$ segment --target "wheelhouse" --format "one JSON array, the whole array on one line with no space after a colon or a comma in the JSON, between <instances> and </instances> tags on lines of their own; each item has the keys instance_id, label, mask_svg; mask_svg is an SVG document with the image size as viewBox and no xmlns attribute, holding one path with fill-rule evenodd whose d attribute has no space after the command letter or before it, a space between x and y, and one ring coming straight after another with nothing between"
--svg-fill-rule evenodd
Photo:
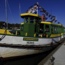
<instances>
[{"instance_id":1,"label":"wheelhouse","mask_svg":"<svg viewBox=\"0 0 65 65\"><path fill-rule=\"evenodd\" d=\"M21 29L20 34L23 36L31 37L35 37L37 35L35 34L37 30L36 25L37 27L37 23L41 22L39 21L41 20L39 15L37 14L27 13L21 14L21 17L24 18L24 23L21 23Z\"/></svg>"}]
</instances>

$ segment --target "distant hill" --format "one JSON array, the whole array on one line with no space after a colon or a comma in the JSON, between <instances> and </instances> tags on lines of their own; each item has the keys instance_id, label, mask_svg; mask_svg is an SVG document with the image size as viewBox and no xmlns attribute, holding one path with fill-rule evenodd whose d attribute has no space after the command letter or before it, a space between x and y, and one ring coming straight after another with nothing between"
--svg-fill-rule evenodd
<instances>
[{"instance_id":1,"label":"distant hill","mask_svg":"<svg viewBox=\"0 0 65 65\"><path fill-rule=\"evenodd\" d=\"M0 21L0 28L6 28L8 24L8 29L11 29L15 28L20 29L20 24L16 23L15 24L11 23L13 24L9 23L7 24L6 22L2 21Z\"/></svg>"}]
</instances>

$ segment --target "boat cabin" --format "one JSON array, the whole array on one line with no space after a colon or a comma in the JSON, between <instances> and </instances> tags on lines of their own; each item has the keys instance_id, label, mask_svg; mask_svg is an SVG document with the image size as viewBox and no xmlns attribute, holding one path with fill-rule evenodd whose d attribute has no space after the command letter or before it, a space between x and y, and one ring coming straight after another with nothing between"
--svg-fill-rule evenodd
<instances>
[{"instance_id":1,"label":"boat cabin","mask_svg":"<svg viewBox=\"0 0 65 65\"><path fill-rule=\"evenodd\" d=\"M41 18L40 17L38 14L28 13L24 13L20 15L23 19L24 17L24 23L39 23Z\"/></svg>"},{"instance_id":2,"label":"boat cabin","mask_svg":"<svg viewBox=\"0 0 65 65\"><path fill-rule=\"evenodd\" d=\"M63 27L61 24L55 24L51 22L42 21L41 17L37 14L29 13L24 13L20 15L24 20L25 21L21 23L20 34L21 36L28 37L39 37L43 38L46 37L44 38L50 37L54 37L62 35L60 34L63 33L64 28Z\"/></svg>"},{"instance_id":3,"label":"boat cabin","mask_svg":"<svg viewBox=\"0 0 65 65\"><path fill-rule=\"evenodd\" d=\"M21 14L21 17L24 18L24 22L22 23L21 24L21 31L20 32L22 36L25 36L32 37L36 36L37 30L37 26L41 21L41 19L39 15L37 14L27 13Z\"/></svg>"}]
</instances>

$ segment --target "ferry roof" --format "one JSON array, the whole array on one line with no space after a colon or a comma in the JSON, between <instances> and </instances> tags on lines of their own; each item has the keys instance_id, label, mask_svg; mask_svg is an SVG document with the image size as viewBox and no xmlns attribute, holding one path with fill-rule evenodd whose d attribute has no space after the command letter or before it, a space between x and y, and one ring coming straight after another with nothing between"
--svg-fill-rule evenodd
<instances>
[{"instance_id":1,"label":"ferry roof","mask_svg":"<svg viewBox=\"0 0 65 65\"><path fill-rule=\"evenodd\" d=\"M45 24L50 24L55 25L62 26L62 24L57 24L50 22L43 21L40 23Z\"/></svg>"},{"instance_id":2,"label":"ferry roof","mask_svg":"<svg viewBox=\"0 0 65 65\"><path fill-rule=\"evenodd\" d=\"M53 24L50 22L43 21L40 23L45 24Z\"/></svg>"},{"instance_id":3,"label":"ferry roof","mask_svg":"<svg viewBox=\"0 0 65 65\"><path fill-rule=\"evenodd\" d=\"M52 23L52 25L63 26L62 24L56 24Z\"/></svg>"},{"instance_id":4,"label":"ferry roof","mask_svg":"<svg viewBox=\"0 0 65 65\"><path fill-rule=\"evenodd\" d=\"M39 18L41 17L37 14L29 13L24 13L19 15L22 17L29 16L39 17Z\"/></svg>"}]
</instances>

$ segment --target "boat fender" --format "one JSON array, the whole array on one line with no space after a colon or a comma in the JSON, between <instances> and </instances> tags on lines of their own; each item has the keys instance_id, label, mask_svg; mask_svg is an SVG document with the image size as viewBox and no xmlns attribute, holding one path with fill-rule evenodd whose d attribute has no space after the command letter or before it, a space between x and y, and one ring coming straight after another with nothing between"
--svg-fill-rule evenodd
<instances>
[{"instance_id":1,"label":"boat fender","mask_svg":"<svg viewBox=\"0 0 65 65\"><path fill-rule=\"evenodd\" d=\"M25 37L26 36L29 34L25 33Z\"/></svg>"},{"instance_id":2,"label":"boat fender","mask_svg":"<svg viewBox=\"0 0 65 65\"><path fill-rule=\"evenodd\" d=\"M35 32L34 37L36 37L36 33Z\"/></svg>"}]
</instances>

